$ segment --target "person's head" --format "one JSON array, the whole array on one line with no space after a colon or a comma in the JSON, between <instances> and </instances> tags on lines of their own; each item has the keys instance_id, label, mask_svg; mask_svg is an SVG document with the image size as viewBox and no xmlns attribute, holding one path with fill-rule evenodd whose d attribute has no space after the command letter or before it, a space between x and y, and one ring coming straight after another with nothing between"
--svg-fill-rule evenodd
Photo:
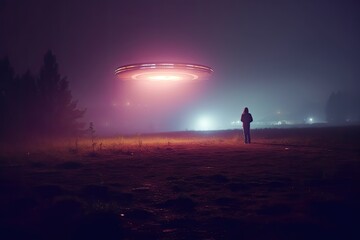
<instances>
[{"instance_id":1,"label":"person's head","mask_svg":"<svg viewBox=\"0 0 360 240\"><path fill-rule=\"evenodd\" d=\"M248 107L245 107L243 113L249 113Z\"/></svg>"}]
</instances>

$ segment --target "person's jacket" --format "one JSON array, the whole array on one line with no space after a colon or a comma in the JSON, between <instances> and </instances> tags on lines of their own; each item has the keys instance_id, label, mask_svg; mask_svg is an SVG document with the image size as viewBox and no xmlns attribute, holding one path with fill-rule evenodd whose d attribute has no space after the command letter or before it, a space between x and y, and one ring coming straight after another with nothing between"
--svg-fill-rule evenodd
<instances>
[{"instance_id":1,"label":"person's jacket","mask_svg":"<svg viewBox=\"0 0 360 240\"><path fill-rule=\"evenodd\" d=\"M250 124L253 120L252 115L249 113L243 113L241 117L241 122L243 122L243 127L250 127Z\"/></svg>"}]
</instances>

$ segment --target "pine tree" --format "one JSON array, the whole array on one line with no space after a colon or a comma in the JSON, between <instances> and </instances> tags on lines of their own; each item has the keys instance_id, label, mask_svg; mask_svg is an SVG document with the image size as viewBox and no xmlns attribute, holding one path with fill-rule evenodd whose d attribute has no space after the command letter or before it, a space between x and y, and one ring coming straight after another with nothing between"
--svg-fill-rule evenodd
<instances>
[{"instance_id":1,"label":"pine tree","mask_svg":"<svg viewBox=\"0 0 360 240\"><path fill-rule=\"evenodd\" d=\"M40 75L38 80L39 102L39 111L43 133L52 136L57 136L73 134L80 130L84 125L78 121L83 117L85 110L79 110L77 107L77 101L72 100L72 95L69 87L69 83L65 77L61 77L59 73L58 66L55 55L49 50L44 57L44 62L40 72Z\"/></svg>"}]
</instances>

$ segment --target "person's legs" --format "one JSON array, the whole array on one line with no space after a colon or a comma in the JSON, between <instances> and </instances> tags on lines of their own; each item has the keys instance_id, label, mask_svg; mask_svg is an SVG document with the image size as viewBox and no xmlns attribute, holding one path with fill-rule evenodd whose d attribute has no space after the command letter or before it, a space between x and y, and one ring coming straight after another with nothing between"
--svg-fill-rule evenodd
<instances>
[{"instance_id":1,"label":"person's legs","mask_svg":"<svg viewBox=\"0 0 360 240\"><path fill-rule=\"evenodd\" d=\"M245 143L249 143L250 136L249 135L249 128L245 127L243 128L244 132L244 141Z\"/></svg>"}]
</instances>

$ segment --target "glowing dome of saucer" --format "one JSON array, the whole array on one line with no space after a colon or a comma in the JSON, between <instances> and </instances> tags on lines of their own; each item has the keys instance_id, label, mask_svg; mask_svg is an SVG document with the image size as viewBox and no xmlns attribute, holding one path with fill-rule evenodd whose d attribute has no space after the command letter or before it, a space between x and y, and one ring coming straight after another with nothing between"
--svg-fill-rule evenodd
<instances>
[{"instance_id":1,"label":"glowing dome of saucer","mask_svg":"<svg viewBox=\"0 0 360 240\"><path fill-rule=\"evenodd\" d=\"M211 68L206 66L197 64L179 63L142 63L140 64L132 64L119 67L115 70L115 74L122 80L128 81L131 80L156 81L184 81L203 80L208 79L213 72Z\"/></svg>"}]
</instances>

